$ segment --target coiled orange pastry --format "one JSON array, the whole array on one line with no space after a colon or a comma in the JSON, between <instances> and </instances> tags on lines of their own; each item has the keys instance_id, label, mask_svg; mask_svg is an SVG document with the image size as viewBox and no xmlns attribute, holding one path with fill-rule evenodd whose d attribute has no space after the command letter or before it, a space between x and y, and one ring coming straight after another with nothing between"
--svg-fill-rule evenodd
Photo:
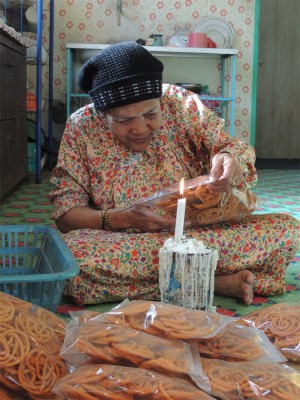
<instances>
[{"instance_id":1,"label":"coiled orange pastry","mask_svg":"<svg viewBox=\"0 0 300 400\"><path fill-rule=\"evenodd\" d=\"M156 372L152 372L141 369L127 367L106 365L89 365L78 368L72 373L67 375L60 380L55 387L54 391L61 396L69 400L138 400L208 400L213 398L192 384L179 378L171 378Z\"/></svg>"},{"instance_id":2,"label":"coiled orange pastry","mask_svg":"<svg viewBox=\"0 0 300 400\"><path fill-rule=\"evenodd\" d=\"M204 373L209 379L212 395L224 399L229 400L252 399L285 400L300 399L300 374L288 366L279 364L253 362L232 362L202 358L202 365Z\"/></svg>"},{"instance_id":3,"label":"coiled orange pastry","mask_svg":"<svg viewBox=\"0 0 300 400\"><path fill-rule=\"evenodd\" d=\"M250 313L244 316L244 320L249 320L253 322L257 328L264 330L271 341L282 353L287 359L296 362L300 362L300 304L295 304L281 303L265 307L255 312Z\"/></svg>"},{"instance_id":4,"label":"coiled orange pastry","mask_svg":"<svg viewBox=\"0 0 300 400\"><path fill-rule=\"evenodd\" d=\"M188 189L184 192L184 196L186 199L186 221L194 225L203 225L227 221L235 220L248 215L256 209L257 205L257 199L256 195L248 190L242 191L236 189L235 188L231 194L220 194L212 193L209 189L209 184L202 184L196 187ZM177 202L180 197L179 192L165 195L155 201L155 207L163 210L168 214L174 217L176 216L177 206Z\"/></svg>"},{"instance_id":5,"label":"coiled orange pastry","mask_svg":"<svg viewBox=\"0 0 300 400\"><path fill-rule=\"evenodd\" d=\"M0 292L0 384L7 389L19 394L25 393L27 397L34 399L35 396L40 399L55 399L56 395L52 393L52 389L57 380L67 373L67 368L66 364L59 355L65 332L65 322L48 311L27 302L4 293ZM15 398L18 398L16 393Z\"/></svg>"}]
</instances>

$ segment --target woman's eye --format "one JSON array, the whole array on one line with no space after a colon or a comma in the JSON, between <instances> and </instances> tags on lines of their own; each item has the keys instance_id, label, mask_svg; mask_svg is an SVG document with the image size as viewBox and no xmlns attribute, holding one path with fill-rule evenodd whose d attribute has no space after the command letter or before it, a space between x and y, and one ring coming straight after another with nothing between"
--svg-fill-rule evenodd
<instances>
[{"instance_id":1,"label":"woman's eye","mask_svg":"<svg viewBox=\"0 0 300 400\"><path fill-rule=\"evenodd\" d=\"M156 117L157 115L156 111L155 113L150 113L145 115L145 118L147 118L151 119Z\"/></svg>"},{"instance_id":2,"label":"woman's eye","mask_svg":"<svg viewBox=\"0 0 300 400\"><path fill-rule=\"evenodd\" d=\"M135 118L141 118L139 117L133 117L131 118L114 118L113 121L117 123L121 123L124 124L129 123L135 120ZM156 118L158 114L156 110L155 112L152 112L142 115L142 118L147 119L154 119Z\"/></svg>"},{"instance_id":3,"label":"woman's eye","mask_svg":"<svg viewBox=\"0 0 300 400\"><path fill-rule=\"evenodd\" d=\"M125 123L130 121L130 119L115 119L114 122L121 123Z\"/></svg>"}]
</instances>

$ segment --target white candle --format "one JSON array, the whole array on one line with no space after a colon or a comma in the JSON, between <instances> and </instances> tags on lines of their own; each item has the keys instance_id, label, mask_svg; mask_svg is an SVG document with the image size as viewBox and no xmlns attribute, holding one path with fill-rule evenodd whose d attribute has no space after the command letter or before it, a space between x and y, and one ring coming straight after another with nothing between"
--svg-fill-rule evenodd
<instances>
[{"instance_id":1,"label":"white candle","mask_svg":"<svg viewBox=\"0 0 300 400\"><path fill-rule=\"evenodd\" d=\"M178 201L177 208L176 220L175 231L175 242L179 242L183 235L184 223L185 216L186 198L183 198L184 184L184 179L182 178L180 182L180 193L181 197Z\"/></svg>"}]
</instances>

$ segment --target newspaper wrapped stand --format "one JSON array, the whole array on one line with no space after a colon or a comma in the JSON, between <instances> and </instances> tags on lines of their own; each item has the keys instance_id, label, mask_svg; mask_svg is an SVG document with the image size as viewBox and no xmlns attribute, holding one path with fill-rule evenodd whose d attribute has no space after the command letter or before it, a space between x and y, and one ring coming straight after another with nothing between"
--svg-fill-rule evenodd
<instances>
[{"instance_id":1,"label":"newspaper wrapped stand","mask_svg":"<svg viewBox=\"0 0 300 400\"><path fill-rule=\"evenodd\" d=\"M162 302L193 309L200 309L210 311L214 311L213 303L214 289L214 276L218 259L218 251L207 247L202 242L195 239L188 239L184 237L179 242L171 238L165 241L164 245L159 252L159 263L160 267L159 282Z\"/></svg>"}]
</instances>

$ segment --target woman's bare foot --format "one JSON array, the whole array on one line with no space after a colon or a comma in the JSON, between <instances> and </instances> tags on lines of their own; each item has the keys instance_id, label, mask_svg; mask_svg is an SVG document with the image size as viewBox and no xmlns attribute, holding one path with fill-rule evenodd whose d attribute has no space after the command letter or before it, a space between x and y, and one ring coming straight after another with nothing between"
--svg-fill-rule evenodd
<instances>
[{"instance_id":1,"label":"woman's bare foot","mask_svg":"<svg viewBox=\"0 0 300 400\"><path fill-rule=\"evenodd\" d=\"M247 305L251 304L253 301L253 289L254 277L251 271L247 270L245 270L229 275L215 275L215 294L226 296L241 298Z\"/></svg>"}]
</instances>

